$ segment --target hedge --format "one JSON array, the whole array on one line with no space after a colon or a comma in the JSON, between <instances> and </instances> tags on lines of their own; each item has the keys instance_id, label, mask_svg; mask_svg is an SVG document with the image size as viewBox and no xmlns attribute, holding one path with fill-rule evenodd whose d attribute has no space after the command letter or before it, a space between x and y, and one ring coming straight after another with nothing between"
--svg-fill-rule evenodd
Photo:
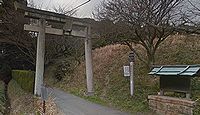
<instances>
[{"instance_id":1,"label":"hedge","mask_svg":"<svg viewBox=\"0 0 200 115\"><path fill-rule=\"evenodd\" d=\"M22 89L28 92L29 92L33 93L34 89L34 84L35 72L31 71L23 70L12 70L12 78L20 85Z\"/></svg>"}]
</instances>

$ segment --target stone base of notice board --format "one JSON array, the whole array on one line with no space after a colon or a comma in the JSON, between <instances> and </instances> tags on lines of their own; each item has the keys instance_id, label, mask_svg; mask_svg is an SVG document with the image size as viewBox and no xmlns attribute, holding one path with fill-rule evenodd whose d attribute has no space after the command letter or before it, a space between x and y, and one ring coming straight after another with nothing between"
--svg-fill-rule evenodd
<instances>
[{"instance_id":1,"label":"stone base of notice board","mask_svg":"<svg viewBox=\"0 0 200 115\"><path fill-rule=\"evenodd\" d=\"M196 102L185 99L171 97L155 95L149 95L148 97L149 103L149 107L154 111L160 115L193 115L193 111L195 107L195 103Z\"/></svg>"}]
</instances>

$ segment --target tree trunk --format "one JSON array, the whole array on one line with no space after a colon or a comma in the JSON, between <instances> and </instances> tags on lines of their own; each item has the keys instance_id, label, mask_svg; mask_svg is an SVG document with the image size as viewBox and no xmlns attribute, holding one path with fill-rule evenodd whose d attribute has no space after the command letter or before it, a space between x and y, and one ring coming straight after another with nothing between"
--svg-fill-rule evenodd
<instances>
[{"instance_id":1,"label":"tree trunk","mask_svg":"<svg viewBox=\"0 0 200 115\"><path fill-rule=\"evenodd\" d=\"M148 69L150 70L155 63L155 54L153 53L149 53L147 54L148 62Z\"/></svg>"}]
</instances>

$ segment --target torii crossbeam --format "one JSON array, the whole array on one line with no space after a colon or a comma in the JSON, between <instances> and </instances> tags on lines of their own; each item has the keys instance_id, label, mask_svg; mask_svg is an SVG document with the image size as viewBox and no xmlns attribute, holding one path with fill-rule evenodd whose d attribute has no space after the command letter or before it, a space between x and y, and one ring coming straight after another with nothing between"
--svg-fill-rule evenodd
<instances>
[{"instance_id":1,"label":"torii crossbeam","mask_svg":"<svg viewBox=\"0 0 200 115\"><path fill-rule=\"evenodd\" d=\"M25 17L27 18L34 19L38 19L39 24L35 25L25 24L24 26L24 30L29 31L36 32L40 33L38 34L37 45L37 49L36 68L35 83L35 87L34 94L38 96L41 96L41 86L43 85L44 65L45 45L45 34L64 35L69 35L77 37L84 38L85 42L85 50L86 68L87 88L87 92L89 95L93 93L93 76L92 57L92 51L91 46L92 48L91 39L91 28L90 24L84 21L83 19L71 17L65 15L59 14L52 12L27 7L16 2L15 1L15 6L16 10L21 10L25 12ZM47 27L46 24L47 21L51 22L55 22L63 24L63 28L62 29L56 28Z\"/></svg>"}]
</instances>

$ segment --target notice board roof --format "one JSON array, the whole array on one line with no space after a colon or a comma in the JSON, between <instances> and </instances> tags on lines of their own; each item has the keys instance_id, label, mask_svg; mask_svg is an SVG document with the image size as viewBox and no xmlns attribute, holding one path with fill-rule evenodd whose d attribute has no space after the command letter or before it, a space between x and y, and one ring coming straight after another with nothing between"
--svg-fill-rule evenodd
<instances>
[{"instance_id":1,"label":"notice board roof","mask_svg":"<svg viewBox=\"0 0 200 115\"><path fill-rule=\"evenodd\" d=\"M153 67L149 74L150 75L165 76L185 76L192 77L199 76L200 74L200 65L165 65L163 66L159 66Z\"/></svg>"}]
</instances>

